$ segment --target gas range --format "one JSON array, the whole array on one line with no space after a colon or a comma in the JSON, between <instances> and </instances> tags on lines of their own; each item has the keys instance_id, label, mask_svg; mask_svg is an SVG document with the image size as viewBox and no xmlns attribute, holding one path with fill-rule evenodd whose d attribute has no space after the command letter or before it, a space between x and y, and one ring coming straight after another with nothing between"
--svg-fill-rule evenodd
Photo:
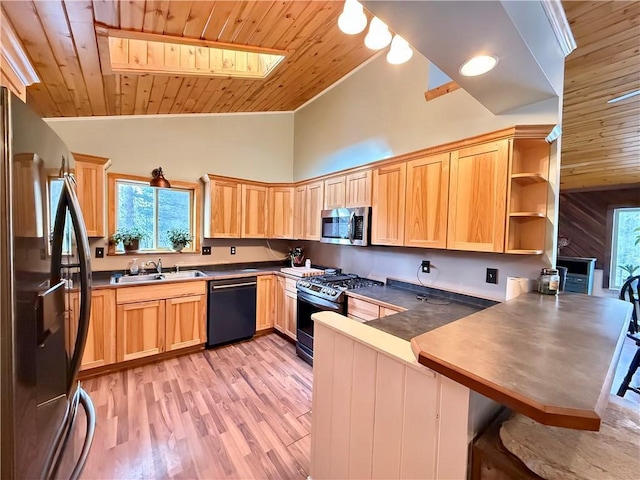
<instances>
[{"instance_id":1,"label":"gas range","mask_svg":"<svg viewBox=\"0 0 640 480\"><path fill-rule=\"evenodd\" d=\"M313 295L335 303L340 303L344 302L344 291L374 286L384 286L383 282L368 279L360 277L354 274L337 274L335 275L326 275L303 278L297 281L296 286L298 291Z\"/></svg>"}]
</instances>

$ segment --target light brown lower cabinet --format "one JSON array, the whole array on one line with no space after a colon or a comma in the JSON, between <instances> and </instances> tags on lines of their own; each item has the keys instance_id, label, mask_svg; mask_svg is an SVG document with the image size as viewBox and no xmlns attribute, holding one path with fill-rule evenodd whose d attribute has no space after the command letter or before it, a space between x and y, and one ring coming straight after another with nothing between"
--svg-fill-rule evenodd
<instances>
[{"instance_id":1,"label":"light brown lower cabinet","mask_svg":"<svg viewBox=\"0 0 640 480\"><path fill-rule=\"evenodd\" d=\"M352 297L348 297L347 304L347 316L357 321L364 322L380 318L406 310L400 307L394 308L384 307L374 303Z\"/></svg>"},{"instance_id":2,"label":"light brown lower cabinet","mask_svg":"<svg viewBox=\"0 0 640 480\"><path fill-rule=\"evenodd\" d=\"M256 316L256 331L263 330L274 327L274 322L276 315L275 288L275 275L266 275L257 277L257 293Z\"/></svg>"},{"instance_id":3,"label":"light brown lower cabinet","mask_svg":"<svg viewBox=\"0 0 640 480\"><path fill-rule=\"evenodd\" d=\"M117 305L117 339L116 343L117 361L120 362L158 354L165 351L165 299Z\"/></svg>"},{"instance_id":4,"label":"light brown lower cabinet","mask_svg":"<svg viewBox=\"0 0 640 480\"><path fill-rule=\"evenodd\" d=\"M276 283L276 311L274 327L277 330L293 339L297 338L297 293L295 287L295 280L290 279L278 276Z\"/></svg>"},{"instance_id":5,"label":"light brown lower cabinet","mask_svg":"<svg viewBox=\"0 0 640 480\"><path fill-rule=\"evenodd\" d=\"M115 291L110 289L92 291L92 302L88 333L86 342L81 362L80 370L85 370L111 364L116 361L115 329ZM67 351L73 352L78 324L78 316L80 308L79 292L70 293L69 318L68 341Z\"/></svg>"},{"instance_id":6,"label":"light brown lower cabinet","mask_svg":"<svg viewBox=\"0 0 640 480\"><path fill-rule=\"evenodd\" d=\"M117 291L116 336L116 361L121 362L156 355L160 353L197 345L205 343L206 335L206 282L187 282L178 284L166 284L155 286L128 287Z\"/></svg>"}]
</instances>

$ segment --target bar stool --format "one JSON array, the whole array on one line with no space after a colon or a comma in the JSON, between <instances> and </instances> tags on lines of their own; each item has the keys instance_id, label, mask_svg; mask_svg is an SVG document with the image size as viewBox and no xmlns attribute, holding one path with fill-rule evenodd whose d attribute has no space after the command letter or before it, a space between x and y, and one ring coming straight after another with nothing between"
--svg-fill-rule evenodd
<instances>
[{"instance_id":1,"label":"bar stool","mask_svg":"<svg viewBox=\"0 0 640 480\"><path fill-rule=\"evenodd\" d=\"M640 338L638 322L640 315L640 276L635 276L628 279L621 288L619 299L629 301L633 304L633 310L627 336L636 342L637 350L632 360L626 375L620 387L617 392L618 396L623 397L628 389L640 395L640 386L633 387L629 385L640 364Z\"/></svg>"}]
</instances>

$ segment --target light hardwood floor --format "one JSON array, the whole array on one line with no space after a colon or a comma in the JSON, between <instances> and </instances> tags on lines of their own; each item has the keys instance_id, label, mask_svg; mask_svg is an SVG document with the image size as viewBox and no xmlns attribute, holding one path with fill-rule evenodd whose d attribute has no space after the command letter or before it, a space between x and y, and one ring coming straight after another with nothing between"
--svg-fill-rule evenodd
<instances>
[{"instance_id":1,"label":"light hardwood floor","mask_svg":"<svg viewBox=\"0 0 640 480\"><path fill-rule=\"evenodd\" d=\"M310 447L312 368L296 356L295 347L275 334L270 334L244 342L173 359L150 365L86 380L83 384L93 400L97 413L96 437L83 475L86 479L181 478L304 479L308 476Z\"/></svg>"}]
</instances>

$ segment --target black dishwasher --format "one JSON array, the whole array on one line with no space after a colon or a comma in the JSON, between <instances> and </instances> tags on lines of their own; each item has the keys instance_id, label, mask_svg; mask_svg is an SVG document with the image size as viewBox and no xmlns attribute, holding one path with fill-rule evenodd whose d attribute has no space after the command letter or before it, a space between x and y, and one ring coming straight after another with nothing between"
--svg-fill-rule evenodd
<instances>
[{"instance_id":1,"label":"black dishwasher","mask_svg":"<svg viewBox=\"0 0 640 480\"><path fill-rule=\"evenodd\" d=\"M234 279L209 281L208 298L207 341L207 348L252 337L256 330L256 276Z\"/></svg>"}]
</instances>

